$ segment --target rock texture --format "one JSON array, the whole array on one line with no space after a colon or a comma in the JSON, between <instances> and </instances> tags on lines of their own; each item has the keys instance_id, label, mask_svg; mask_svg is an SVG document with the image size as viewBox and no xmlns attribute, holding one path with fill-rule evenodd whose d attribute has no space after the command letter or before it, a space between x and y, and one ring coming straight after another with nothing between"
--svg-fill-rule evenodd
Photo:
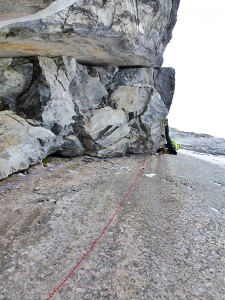
<instances>
[{"instance_id":1,"label":"rock texture","mask_svg":"<svg viewBox=\"0 0 225 300\"><path fill-rule=\"evenodd\" d=\"M13 172L26 168L31 164L54 152L66 156L77 156L85 154L101 157L123 156L127 153L155 153L162 141L163 121L168 113L172 100L175 84L175 71L171 68L161 68L162 56L166 45L170 39L175 20L179 1L135 1L131 0L119 1L64 1L58 0L43 10L33 15L17 20L0 21L0 55L5 57L0 59L0 111L2 111L1 132L1 147L7 149L8 131L12 130L11 120L14 119L13 130L14 136L23 136L24 140L12 139L9 147L29 149L26 160L22 154L20 163L14 163L13 159L6 159L4 151L0 151L0 158L4 163L0 173L2 178ZM21 132L27 128L34 130L34 141ZM42 139L43 133L51 142L46 146L36 142ZM36 153L33 158L31 154L35 148ZM10 117L6 117L5 110ZM38 1L35 5L41 5ZM6 132L3 128L9 128Z\"/></svg>"},{"instance_id":2,"label":"rock texture","mask_svg":"<svg viewBox=\"0 0 225 300\"><path fill-rule=\"evenodd\" d=\"M38 172L37 176L26 176L25 180L10 190L4 189L1 194L1 210L0 227L1 245L0 249L1 265L1 278L0 293L2 300L41 300L48 299L58 283L63 280L99 236L114 214L118 213L100 242L66 283L52 299L57 300L165 300L224 300L225 291L224 278L225 252L224 246L225 228L225 164L218 166L180 153L176 158L171 155L153 156L146 159L142 173L133 189L135 173L139 172L143 157L132 157L102 160L92 159L92 163L87 163L87 159L78 158L50 172L45 172L43 167L35 166L32 171ZM0 183L0 188L19 179L16 174ZM59 164L59 159L50 158L51 167ZM126 193L126 197L121 210L117 209ZM145 175L156 174L151 178Z\"/></svg>"},{"instance_id":3,"label":"rock texture","mask_svg":"<svg viewBox=\"0 0 225 300\"><path fill-rule=\"evenodd\" d=\"M21 1L14 0L10 0L6 1L2 0L0 2L0 20L5 20L25 16L29 14L33 14L45 8L49 5L56 0L23 0L21 6Z\"/></svg>"},{"instance_id":4,"label":"rock texture","mask_svg":"<svg viewBox=\"0 0 225 300\"><path fill-rule=\"evenodd\" d=\"M0 116L0 179L4 178L13 173L19 170L27 169L31 165L41 161L44 158L50 154L55 152L60 145L59 139L56 139L56 137L53 133L46 129L41 127L36 127L29 125L27 121L16 115L10 111L1 111Z\"/></svg>"},{"instance_id":5,"label":"rock texture","mask_svg":"<svg viewBox=\"0 0 225 300\"><path fill-rule=\"evenodd\" d=\"M172 137L182 146L182 149L193 151L198 153L215 155L215 156L219 157L220 156L225 156L225 139L223 138L217 138L213 136L206 134L200 134L192 132L186 132L178 130L174 128L170 128L171 136Z\"/></svg>"},{"instance_id":6,"label":"rock texture","mask_svg":"<svg viewBox=\"0 0 225 300\"><path fill-rule=\"evenodd\" d=\"M160 67L162 63L162 54L171 38L171 33L175 23L179 0L153 0L149 1L141 0L125 0L121 1L117 0L112 1L106 0L80 0L72 1L58 0L44 10L34 15L18 19L0 22L0 56L24 56L45 55L56 56L63 55L76 57L77 61L86 64L104 65L114 64L120 66L135 65Z\"/></svg>"}]
</instances>

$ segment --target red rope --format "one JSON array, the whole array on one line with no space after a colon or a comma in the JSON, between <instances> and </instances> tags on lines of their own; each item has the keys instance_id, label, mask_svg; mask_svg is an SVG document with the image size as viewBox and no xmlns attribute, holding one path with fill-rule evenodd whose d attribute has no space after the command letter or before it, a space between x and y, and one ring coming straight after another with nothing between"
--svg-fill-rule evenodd
<instances>
[{"instance_id":1,"label":"red rope","mask_svg":"<svg viewBox=\"0 0 225 300\"><path fill-rule=\"evenodd\" d=\"M54 296L62 287L66 282L80 266L83 262L94 249L95 247L100 241L106 232L117 215L122 208L125 204L127 200L134 190L135 187L138 181L142 174L144 165L147 158L146 156L145 158L141 163L140 167L135 176L128 190L125 195L122 199L117 209L112 216L103 230L97 239L93 242L91 246L88 250L81 258L78 262L72 269L69 273L59 284L50 295L47 299L48 300L52 299Z\"/></svg>"}]
</instances>

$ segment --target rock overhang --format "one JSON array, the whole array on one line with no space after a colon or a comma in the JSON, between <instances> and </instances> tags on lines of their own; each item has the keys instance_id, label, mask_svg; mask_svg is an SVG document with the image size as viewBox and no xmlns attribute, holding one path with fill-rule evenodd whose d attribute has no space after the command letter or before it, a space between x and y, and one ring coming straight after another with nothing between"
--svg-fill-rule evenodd
<instances>
[{"instance_id":1,"label":"rock overhang","mask_svg":"<svg viewBox=\"0 0 225 300\"><path fill-rule=\"evenodd\" d=\"M147 1L125 0L121 3L121 1L88 1L80 0L76 1L70 0L66 1L58 0L43 10L35 14L23 18L4 21L0 21L0 57L21 57L38 55L47 56L58 56L62 55L75 57L79 63L97 65L137 66L150 67L161 67L163 60L163 53L165 48L171 37L171 33L176 20L177 9L179 4L179 0L161 0Z\"/></svg>"}]
</instances>

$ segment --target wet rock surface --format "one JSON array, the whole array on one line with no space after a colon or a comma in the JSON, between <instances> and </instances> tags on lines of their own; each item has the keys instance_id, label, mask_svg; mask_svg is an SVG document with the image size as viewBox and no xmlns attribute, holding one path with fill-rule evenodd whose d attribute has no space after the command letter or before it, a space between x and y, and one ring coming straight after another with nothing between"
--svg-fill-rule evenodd
<instances>
[{"instance_id":1,"label":"wet rock surface","mask_svg":"<svg viewBox=\"0 0 225 300\"><path fill-rule=\"evenodd\" d=\"M225 168L208 163L179 153L178 156L167 155L146 157L145 167L132 195L128 198L125 205L102 239L79 268L56 294L54 299L147 299L180 299L204 299L222 300L224 295L225 237ZM1 242L1 284L0 299L38 300L47 298L61 280L68 274L99 235L117 208L121 200L127 192L132 181L144 158L142 155L133 157L102 160L91 158L77 158L54 170L54 165L61 163L56 158L49 160L49 169L10 189L1 190L0 195L2 209L0 218ZM25 177L16 174L0 182L1 186ZM36 166L30 172L42 171L44 167ZM144 174L156 174L148 177Z\"/></svg>"}]
</instances>

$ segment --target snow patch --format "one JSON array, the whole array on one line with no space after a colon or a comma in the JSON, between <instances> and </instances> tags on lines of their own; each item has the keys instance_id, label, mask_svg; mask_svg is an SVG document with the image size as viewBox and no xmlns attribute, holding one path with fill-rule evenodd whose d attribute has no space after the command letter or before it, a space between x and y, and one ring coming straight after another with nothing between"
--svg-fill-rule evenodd
<instances>
[{"instance_id":1,"label":"snow patch","mask_svg":"<svg viewBox=\"0 0 225 300\"><path fill-rule=\"evenodd\" d=\"M217 213L220 213L218 210L212 207L210 207L211 210Z\"/></svg>"},{"instance_id":2,"label":"snow patch","mask_svg":"<svg viewBox=\"0 0 225 300\"><path fill-rule=\"evenodd\" d=\"M217 156L210 154L208 154L200 153L188 150L182 149L178 151L180 152L179 153L185 154L208 162L211 163L218 165L224 168L225 168L225 156Z\"/></svg>"},{"instance_id":3,"label":"snow patch","mask_svg":"<svg viewBox=\"0 0 225 300\"><path fill-rule=\"evenodd\" d=\"M150 174L144 174L144 176L152 178L153 177L157 175L157 174L152 173Z\"/></svg>"}]
</instances>

